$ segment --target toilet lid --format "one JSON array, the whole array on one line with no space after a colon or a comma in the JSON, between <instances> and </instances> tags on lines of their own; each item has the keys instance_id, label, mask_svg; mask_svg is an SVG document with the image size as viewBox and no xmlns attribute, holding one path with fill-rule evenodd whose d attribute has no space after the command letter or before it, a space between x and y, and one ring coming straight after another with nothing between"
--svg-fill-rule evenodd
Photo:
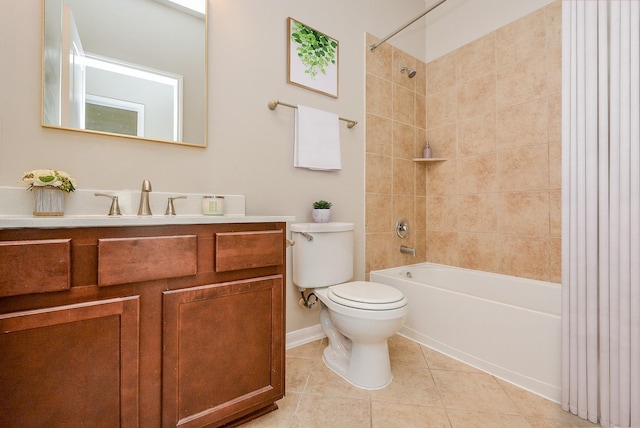
<instances>
[{"instance_id":1,"label":"toilet lid","mask_svg":"<svg viewBox=\"0 0 640 428\"><path fill-rule=\"evenodd\" d=\"M406 305L406 299L401 291L387 285L373 282L359 281L354 281L329 287L327 294L328 298L336 303L346 306L360 309L375 310L388 310L400 308Z\"/></svg>"}]
</instances>

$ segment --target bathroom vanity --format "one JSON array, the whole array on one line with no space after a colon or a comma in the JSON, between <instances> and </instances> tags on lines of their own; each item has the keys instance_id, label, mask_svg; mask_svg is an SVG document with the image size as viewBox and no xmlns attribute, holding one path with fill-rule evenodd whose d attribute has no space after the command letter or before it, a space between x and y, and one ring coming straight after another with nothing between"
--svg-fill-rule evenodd
<instances>
[{"instance_id":1,"label":"bathroom vanity","mask_svg":"<svg viewBox=\"0 0 640 428\"><path fill-rule=\"evenodd\" d=\"M37 227L37 221L31 220L22 225L0 221L0 426L187 427L234 425L276 409L275 402L284 396L285 320L285 269L286 217L195 218L191 220L172 219L163 224L146 225L141 219L87 222L74 223L73 219L46 220L44 228Z\"/></svg>"}]
</instances>

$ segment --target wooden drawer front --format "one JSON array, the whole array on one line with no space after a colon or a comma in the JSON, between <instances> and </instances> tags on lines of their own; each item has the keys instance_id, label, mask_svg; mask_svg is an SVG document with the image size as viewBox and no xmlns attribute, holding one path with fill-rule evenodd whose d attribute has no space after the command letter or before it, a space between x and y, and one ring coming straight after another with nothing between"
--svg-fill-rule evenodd
<instances>
[{"instance_id":1,"label":"wooden drawer front","mask_svg":"<svg viewBox=\"0 0 640 428\"><path fill-rule=\"evenodd\" d=\"M70 257L71 239L57 239L55 240L8 241L0 242L0 297L68 290L70 286Z\"/></svg>"},{"instance_id":2,"label":"wooden drawer front","mask_svg":"<svg viewBox=\"0 0 640 428\"><path fill-rule=\"evenodd\" d=\"M280 265L284 263L283 244L283 230L271 230L269 231L231 232L215 234L215 243L216 247L215 256L215 272L223 272L245 269Z\"/></svg>"},{"instance_id":3,"label":"wooden drawer front","mask_svg":"<svg viewBox=\"0 0 640 428\"><path fill-rule=\"evenodd\" d=\"M104 286L195 275L197 271L197 239L195 235L146 237L102 239L98 239L98 286Z\"/></svg>"}]
</instances>

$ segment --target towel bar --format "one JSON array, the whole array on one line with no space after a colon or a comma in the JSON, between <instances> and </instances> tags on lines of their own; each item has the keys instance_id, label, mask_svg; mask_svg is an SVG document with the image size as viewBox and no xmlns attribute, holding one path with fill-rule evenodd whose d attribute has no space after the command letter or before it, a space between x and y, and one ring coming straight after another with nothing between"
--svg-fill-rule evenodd
<instances>
[{"instance_id":1,"label":"towel bar","mask_svg":"<svg viewBox=\"0 0 640 428\"><path fill-rule=\"evenodd\" d=\"M273 100L268 102L268 107L271 111L276 109L278 105L282 105L288 107L296 109L297 107L298 106L276 100ZM339 117L339 120L347 122L347 126L349 129L354 127L358 122L354 120Z\"/></svg>"}]
</instances>

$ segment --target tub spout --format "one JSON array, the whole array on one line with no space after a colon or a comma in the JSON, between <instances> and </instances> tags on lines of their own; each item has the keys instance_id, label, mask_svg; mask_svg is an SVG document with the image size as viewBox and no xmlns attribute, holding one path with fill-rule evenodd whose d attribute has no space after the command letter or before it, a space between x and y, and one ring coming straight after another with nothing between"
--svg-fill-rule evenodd
<instances>
[{"instance_id":1,"label":"tub spout","mask_svg":"<svg viewBox=\"0 0 640 428\"><path fill-rule=\"evenodd\" d=\"M416 252L415 248L406 246L405 245L401 245L400 248L400 252L404 254L408 254L415 257L416 256Z\"/></svg>"}]
</instances>

